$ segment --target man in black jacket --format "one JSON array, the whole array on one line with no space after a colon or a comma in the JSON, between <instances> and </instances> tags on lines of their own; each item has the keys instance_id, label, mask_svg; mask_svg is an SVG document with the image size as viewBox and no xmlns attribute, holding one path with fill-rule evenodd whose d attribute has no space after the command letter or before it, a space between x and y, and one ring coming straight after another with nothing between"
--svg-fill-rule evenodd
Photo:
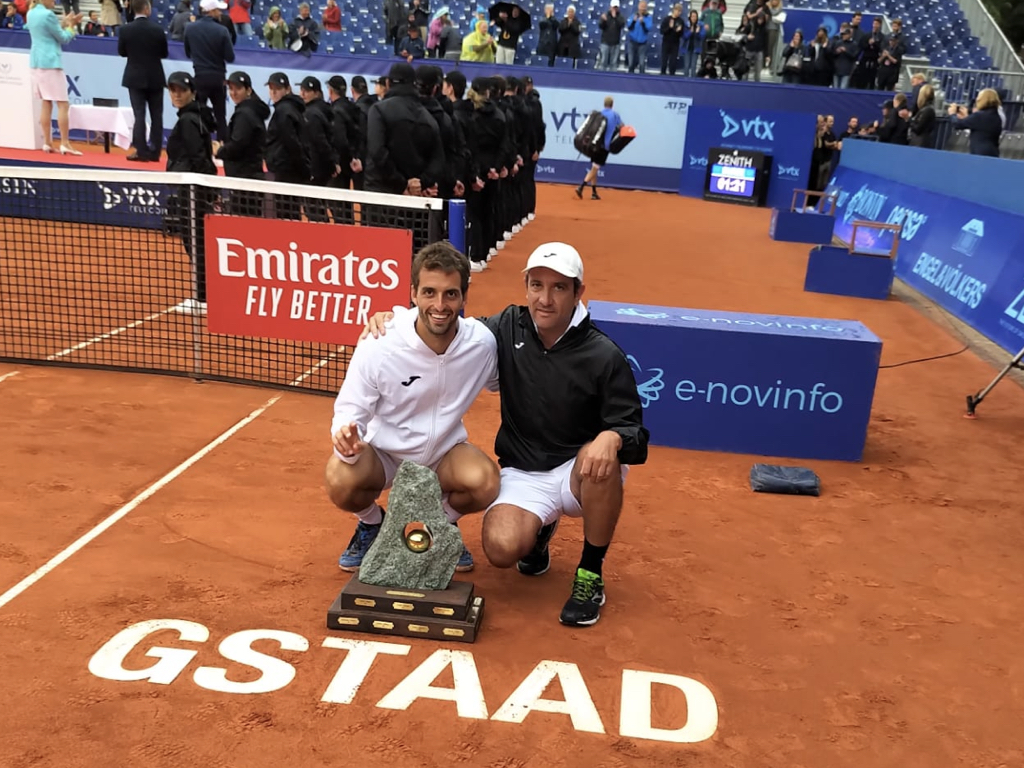
<instances>
[{"instance_id":1,"label":"man in black jacket","mask_svg":"<svg viewBox=\"0 0 1024 768\"><path fill-rule=\"evenodd\" d=\"M128 89L134 115L133 142L134 151L126 159L134 161L159 161L163 142L163 117L164 89L166 82L162 61L168 56L167 38L163 30L149 18L151 11L149 0L133 0L134 20L122 28L118 37L118 53L127 59L121 85ZM151 122L149 141L146 140L146 110L148 106Z\"/></svg>"},{"instance_id":2,"label":"man in black jacket","mask_svg":"<svg viewBox=\"0 0 1024 768\"><path fill-rule=\"evenodd\" d=\"M417 85L421 96L421 102L435 122L438 128L445 159L443 175L439 183L438 195L446 200L455 197L462 197L465 190L464 182L465 176L466 152L465 140L461 127L445 109L437 98L440 94L443 72L439 67L425 64L416 68Z\"/></svg>"},{"instance_id":3,"label":"man in black jacket","mask_svg":"<svg viewBox=\"0 0 1024 768\"><path fill-rule=\"evenodd\" d=\"M305 106L303 100L292 92L288 76L282 72L275 72L269 78L267 84L274 110L267 129L267 143L265 153L267 167L274 181L303 185L308 184L311 177L306 135ZM288 219L300 219L300 198L281 195L277 197L277 218Z\"/></svg>"},{"instance_id":4,"label":"man in black jacket","mask_svg":"<svg viewBox=\"0 0 1024 768\"><path fill-rule=\"evenodd\" d=\"M203 16L196 22L188 25L185 30L184 41L184 54L192 60L195 74L196 98L201 105L209 101L216 121L218 139L223 140L227 135L225 76L227 65L236 59L230 33L220 21L221 13L228 6L221 0L201 0L200 6Z\"/></svg>"},{"instance_id":5,"label":"man in black jacket","mask_svg":"<svg viewBox=\"0 0 1024 768\"><path fill-rule=\"evenodd\" d=\"M546 124L544 118L544 112L539 93L535 90L532 77L526 76L523 81L525 92L525 101L531 120L534 139L534 152L529 158L524 158L525 163L524 168L526 175L525 189L526 193L525 205L528 221L535 219L536 205L536 186L535 173L541 155L545 149L546 143Z\"/></svg>"},{"instance_id":6,"label":"man in black jacket","mask_svg":"<svg viewBox=\"0 0 1024 768\"><path fill-rule=\"evenodd\" d=\"M353 188L357 190L365 189L365 173L367 146L367 136L368 114L370 109L377 99L369 91L365 77L358 75L353 77L351 86L352 100L359 112L358 124L360 142L354 156L359 166L358 171L353 165Z\"/></svg>"},{"instance_id":7,"label":"man in black jacket","mask_svg":"<svg viewBox=\"0 0 1024 768\"><path fill-rule=\"evenodd\" d=\"M584 544L570 596L560 615L562 624L588 627L598 621L604 601L603 562L621 511L627 466L646 463L649 434L643 423L643 411L634 377L622 349L592 324L584 304L583 262L574 247L564 243L545 243L532 252L526 267L527 306L509 306L501 314L481 319L496 336L502 421L494 445L501 469L500 493L485 514L482 537L489 562L502 569L516 565L523 575L540 576L550 565L548 546L562 515L583 518ZM388 313L374 316L366 330L379 336Z\"/></svg>"},{"instance_id":8,"label":"man in black jacket","mask_svg":"<svg viewBox=\"0 0 1024 768\"><path fill-rule=\"evenodd\" d=\"M391 66L388 76L389 88L385 97L373 105L369 111L367 130L367 162L365 172L365 187L367 191L430 196L438 196L438 181L443 178L445 158L437 125L420 101L415 82L415 72L410 64L397 63Z\"/></svg>"}]
</instances>

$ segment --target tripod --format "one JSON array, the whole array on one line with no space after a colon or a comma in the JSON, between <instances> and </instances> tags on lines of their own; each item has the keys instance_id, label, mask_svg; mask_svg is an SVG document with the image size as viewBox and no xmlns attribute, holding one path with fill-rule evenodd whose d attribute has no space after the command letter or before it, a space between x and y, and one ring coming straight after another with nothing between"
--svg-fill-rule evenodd
<instances>
[{"instance_id":1,"label":"tripod","mask_svg":"<svg viewBox=\"0 0 1024 768\"><path fill-rule=\"evenodd\" d=\"M969 395L966 397L967 407L967 412L964 418L975 418L975 409L998 383L1002 379L1014 368L1024 370L1024 363L1021 362L1024 357L1024 348L1022 348L1009 362L1001 372L997 375L995 379L982 390L974 395Z\"/></svg>"}]
</instances>

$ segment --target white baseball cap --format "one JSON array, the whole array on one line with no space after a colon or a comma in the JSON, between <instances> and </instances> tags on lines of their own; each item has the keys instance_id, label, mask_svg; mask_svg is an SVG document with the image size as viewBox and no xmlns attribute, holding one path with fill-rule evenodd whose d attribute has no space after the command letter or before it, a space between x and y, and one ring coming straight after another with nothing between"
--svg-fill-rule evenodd
<instances>
[{"instance_id":1,"label":"white baseball cap","mask_svg":"<svg viewBox=\"0 0 1024 768\"><path fill-rule=\"evenodd\" d=\"M227 3L222 0L201 0L200 7L201 11L208 12L216 9L223 10L227 9Z\"/></svg>"},{"instance_id":2,"label":"white baseball cap","mask_svg":"<svg viewBox=\"0 0 1024 768\"><path fill-rule=\"evenodd\" d=\"M566 277L583 281L584 271L582 260L577 250L573 247L567 244L559 242L553 242L539 245L529 257L524 273L535 268L546 267Z\"/></svg>"},{"instance_id":3,"label":"white baseball cap","mask_svg":"<svg viewBox=\"0 0 1024 768\"><path fill-rule=\"evenodd\" d=\"M610 6L613 7L619 7L620 5L620 0L611 0Z\"/></svg>"}]
</instances>

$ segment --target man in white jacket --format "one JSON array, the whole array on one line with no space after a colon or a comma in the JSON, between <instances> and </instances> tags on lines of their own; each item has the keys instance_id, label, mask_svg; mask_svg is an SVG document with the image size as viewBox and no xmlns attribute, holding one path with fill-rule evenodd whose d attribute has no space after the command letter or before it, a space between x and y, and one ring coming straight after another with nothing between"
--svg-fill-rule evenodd
<instances>
[{"instance_id":1,"label":"man in white jacket","mask_svg":"<svg viewBox=\"0 0 1024 768\"><path fill-rule=\"evenodd\" d=\"M360 522L338 565L345 571L356 571L379 532L384 512L376 501L383 490L390 488L399 464L406 459L429 467L437 472L447 516L453 525L463 514L485 510L497 496L500 482L498 466L468 441L462 418L481 390L498 391L497 340L486 327L460 318L469 284L470 266L468 259L448 243L429 244L413 257L411 297L418 311L406 313L392 333L377 339L367 337L356 347L335 404L331 431L334 451L325 470L329 499L340 509L356 514ZM472 555L465 549L456 570L467 571L473 568Z\"/></svg>"}]
</instances>

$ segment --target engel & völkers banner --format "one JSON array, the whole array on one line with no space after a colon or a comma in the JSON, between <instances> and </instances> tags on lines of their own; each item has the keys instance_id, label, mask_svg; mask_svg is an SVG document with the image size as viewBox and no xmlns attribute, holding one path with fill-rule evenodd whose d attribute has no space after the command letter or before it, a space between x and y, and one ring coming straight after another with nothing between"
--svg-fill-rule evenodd
<instances>
[{"instance_id":1,"label":"engel & v\u00f6lkers banner","mask_svg":"<svg viewBox=\"0 0 1024 768\"><path fill-rule=\"evenodd\" d=\"M408 302L411 264L412 234L407 230L210 215L206 219L206 243L208 327L211 332L256 337L347 345L355 345L370 315Z\"/></svg>"}]
</instances>

